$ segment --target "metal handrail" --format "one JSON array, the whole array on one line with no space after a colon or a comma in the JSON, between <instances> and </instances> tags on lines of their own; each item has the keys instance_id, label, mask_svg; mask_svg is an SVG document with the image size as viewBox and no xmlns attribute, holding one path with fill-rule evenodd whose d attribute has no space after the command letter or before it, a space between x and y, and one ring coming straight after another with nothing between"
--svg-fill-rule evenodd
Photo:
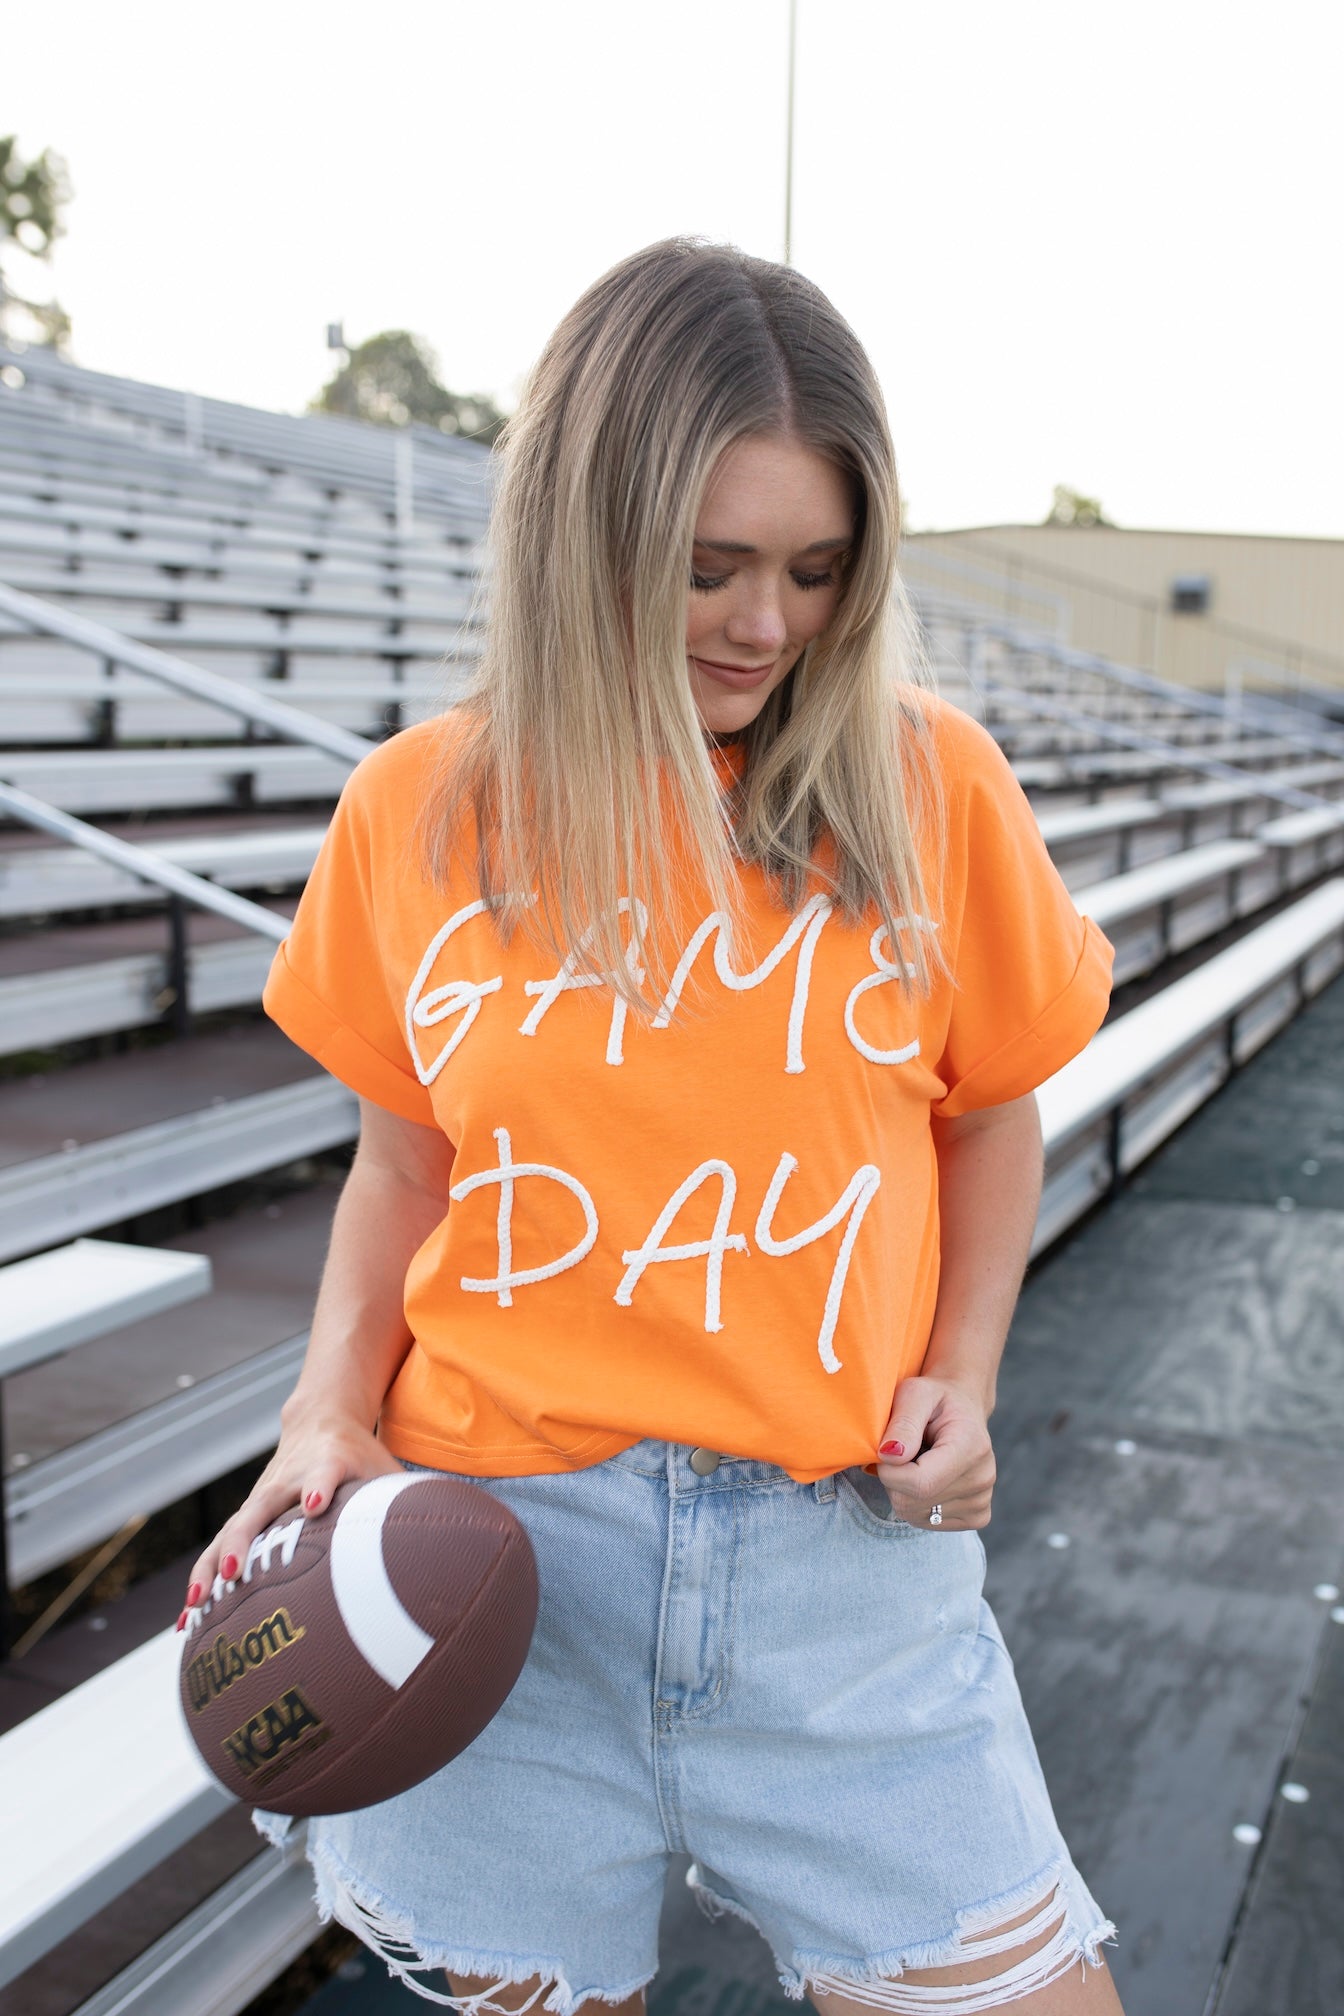
<instances>
[{"instance_id":1,"label":"metal handrail","mask_svg":"<svg viewBox=\"0 0 1344 2016\"><path fill-rule=\"evenodd\" d=\"M1213 715L1229 723L1232 716L1223 696L1172 682L1154 674L1076 647L1060 645L1053 640L989 617L975 621L975 631L997 639L1011 650L1052 660L1069 673L1084 673L1139 692L1174 702L1188 711ZM1285 729L1281 720L1281 708L1272 701L1262 713L1256 701L1248 703L1243 699L1237 715L1238 722L1253 721L1286 743L1323 754L1344 754L1344 732L1324 730L1316 732ZM975 684L970 668L965 668Z\"/></svg>"},{"instance_id":2,"label":"metal handrail","mask_svg":"<svg viewBox=\"0 0 1344 2016\"><path fill-rule=\"evenodd\" d=\"M1228 663L1224 678L1224 694L1231 709L1241 705L1244 692L1242 674L1246 671L1263 675L1293 693L1338 705L1344 690L1340 686L1331 687L1299 676L1285 667L1263 658L1245 658ZM1261 691L1252 689L1252 700L1266 706L1286 707L1300 714L1302 710Z\"/></svg>"},{"instance_id":3,"label":"metal handrail","mask_svg":"<svg viewBox=\"0 0 1344 2016\"><path fill-rule=\"evenodd\" d=\"M149 882L279 943L290 929L290 920L185 869L146 848L126 842L55 807L10 784L0 781L0 807L23 823L65 839Z\"/></svg>"},{"instance_id":4,"label":"metal handrail","mask_svg":"<svg viewBox=\"0 0 1344 2016\"><path fill-rule=\"evenodd\" d=\"M1067 633L1071 608L1067 597L1016 578L1007 570L996 570L964 560L937 549L906 543L902 548L899 571L916 603L930 598L911 577L911 569L923 567L992 589L1005 600L1028 601L1052 608L1055 623L1061 631ZM963 601L955 605L958 614L973 620L982 612ZM911 535L912 542L919 535Z\"/></svg>"},{"instance_id":5,"label":"metal handrail","mask_svg":"<svg viewBox=\"0 0 1344 2016\"><path fill-rule=\"evenodd\" d=\"M1001 699L1023 707L1029 712L1069 726L1077 726L1106 740L1174 761L1180 767L1238 782L1253 782L1260 793L1308 811L1327 807L1339 811L1339 803L1290 784L1275 781L1275 773L1256 771L1199 753L1197 749L1108 721L1060 703L1049 696L1040 695L991 679L981 689L981 697L990 700Z\"/></svg>"},{"instance_id":6,"label":"metal handrail","mask_svg":"<svg viewBox=\"0 0 1344 2016\"><path fill-rule=\"evenodd\" d=\"M452 513L483 526L493 463L484 445L422 425L392 431L338 415L284 415L76 367L42 346L20 350L0 345L0 355L24 373L25 388L5 396L29 401L39 413L56 410L63 421L74 415L116 414L162 431L181 442L182 462L199 467L219 453L242 454L264 470L289 469L324 487L334 482L366 493L396 513L399 475L405 485L404 454L397 437L415 438L414 476L417 505L437 521Z\"/></svg>"},{"instance_id":7,"label":"metal handrail","mask_svg":"<svg viewBox=\"0 0 1344 2016\"><path fill-rule=\"evenodd\" d=\"M271 727L281 738L319 748L356 765L376 743L215 673L128 638L110 626L76 614L0 583L0 609L14 616L37 634L54 635L84 647L110 664L121 665L190 694L210 705Z\"/></svg>"},{"instance_id":8,"label":"metal handrail","mask_svg":"<svg viewBox=\"0 0 1344 2016\"><path fill-rule=\"evenodd\" d=\"M356 766L376 743L232 681L126 637L110 627L0 584L0 606L37 633L60 636L99 655L106 663L119 664L249 720L261 721L284 739L317 747ZM130 844L35 797L11 783L0 781L0 806L26 824L65 839L154 885L279 943L288 934L289 920L173 863L143 846ZM0 751L0 773L4 768L4 754Z\"/></svg>"}]
</instances>

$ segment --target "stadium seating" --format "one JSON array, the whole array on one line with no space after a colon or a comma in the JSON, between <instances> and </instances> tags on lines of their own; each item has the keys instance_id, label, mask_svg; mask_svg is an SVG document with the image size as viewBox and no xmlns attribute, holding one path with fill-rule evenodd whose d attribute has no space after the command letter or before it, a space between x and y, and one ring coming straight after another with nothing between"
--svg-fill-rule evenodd
<instances>
[{"instance_id":1,"label":"stadium seating","mask_svg":"<svg viewBox=\"0 0 1344 2016\"><path fill-rule=\"evenodd\" d=\"M136 1243L132 1222L168 1206L201 1211L231 1186L302 1173L355 1138L358 1102L260 1018L259 989L349 767L375 738L452 703L480 646L489 461L479 449L417 428L405 444L354 423L282 419L92 373L32 351L0 355L26 382L0 392L0 785L0 918L0 1052L15 1068L0 1085L0 1277L42 1290L54 1275L68 1304L0 1333L0 1377L40 1397L57 1352L94 1363L112 1336L137 1372L137 1403L15 1463L3 1484L9 1579L16 1589L269 1449L307 1342L301 1323L277 1321L180 1370L137 1348L137 1327L175 1295L210 1309L222 1278L204 1221L196 1254ZM1060 598L1025 590L1013 624L976 607L965 562L925 555L937 579L916 601L943 690L990 726L1011 758L1074 900L1117 944L1116 1010L1087 1050L1039 1091L1048 1165L1033 1254L1094 1209L1344 964L1344 733L1248 694L1238 709L1071 650ZM0 1737L0 1781L43 1814L37 1834L0 1837L0 1986L214 1820L226 1803L165 1721L148 1782L117 1740L149 1686L167 1688L177 1650L167 1631ZM230 2016L311 1938L315 1924L304 1870L295 1850L259 1856L120 1974L81 2014L159 2008ZM244 1198L228 1222L267 1242L266 1205ZM106 1760L91 1798L82 1758Z\"/></svg>"}]
</instances>

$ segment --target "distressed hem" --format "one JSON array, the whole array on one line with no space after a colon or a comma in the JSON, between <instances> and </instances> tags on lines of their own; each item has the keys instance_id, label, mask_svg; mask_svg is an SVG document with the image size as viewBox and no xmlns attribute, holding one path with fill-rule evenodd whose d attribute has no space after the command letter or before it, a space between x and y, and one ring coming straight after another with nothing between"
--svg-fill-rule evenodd
<instances>
[{"instance_id":1,"label":"distressed hem","mask_svg":"<svg viewBox=\"0 0 1344 2016\"><path fill-rule=\"evenodd\" d=\"M554 1956L519 1957L458 1947L419 1938L409 1915L347 1869L330 1848L309 1836L306 1850L316 1878L316 1905L321 1923L340 1922L385 1962L389 1972L423 1999L458 2010L464 2016L519 2016L534 2009L569 2016L589 2000L611 2005L622 2003L653 1980L657 1968L617 1988L572 1987L561 1961ZM488 1987L461 1997L439 1991L414 1977L430 1971L486 1978ZM505 1986L519 1985L540 1976L532 1995L511 2010L488 1999ZM292 1822L274 1815L253 1814L254 1825L268 1839L280 1846Z\"/></svg>"},{"instance_id":2,"label":"distressed hem","mask_svg":"<svg viewBox=\"0 0 1344 2016\"><path fill-rule=\"evenodd\" d=\"M715 1891L704 1882L698 1863L693 1861L686 1872L685 1881L702 1913L712 1921L726 1913L737 1917L752 1927L770 1948L781 1985L788 1999L801 2000L805 1992L803 1974L783 1961L757 1919L747 1908Z\"/></svg>"},{"instance_id":3,"label":"distressed hem","mask_svg":"<svg viewBox=\"0 0 1344 2016\"><path fill-rule=\"evenodd\" d=\"M1024 1884L984 1905L958 1912L956 1929L944 1937L859 1959L804 1951L788 1963L771 1947L781 1987L788 1999L834 1994L903 2016L977 2016L1040 1989L1075 1966L1101 1968L1100 1945L1117 1941L1116 1925L1101 1916L1070 1862L1056 1862ZM996 1976L963 1985L933 1985L902 1981L906 1972L951 1966L1009 1952L1054 1927L1046 1943ZM726 1911L746 1921L765 1939L764 1929L743 1905L710 1889L694 1862L685 1877L701 1909L712 1919ZM993 1928L1035 1907L1032 1919L1008 1931L993 1933Z\"/></svg>"},{"instance_id":4,"label":"distressed hem","mask_svg":"<svg viewBox=\"0 0 1344 2016\"><path fill-rule=\"evenodd\" d=\"M295 1823L291 1817L257 1809L251 1815L253 1827L267 1842L278 1848L284 1846Z\"/></svg>"}]
</instances>

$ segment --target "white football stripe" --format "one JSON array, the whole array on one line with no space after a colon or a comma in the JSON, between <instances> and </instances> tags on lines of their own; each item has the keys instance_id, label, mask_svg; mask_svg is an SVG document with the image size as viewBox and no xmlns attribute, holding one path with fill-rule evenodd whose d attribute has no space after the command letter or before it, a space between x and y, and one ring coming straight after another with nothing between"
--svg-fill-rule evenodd
<instances>
[{"instance_id":1,"label":"white football stripe","mask_svg":"<svg viewBox=\"0 0 1344 2016\"><path fill-rule=\"evenodd\" d=\"M414 1476L389 1474L369 1480L348 1500L338 1516L330 1547L330 1572L338 1609L357 1650L391 1687L400 1689L431 1649L434 1641L413 1619L402 1604L387 1573L382 1550L383 1525L392 1502L405 1488L422 1480Z\"/></svg>"}]
</instances>

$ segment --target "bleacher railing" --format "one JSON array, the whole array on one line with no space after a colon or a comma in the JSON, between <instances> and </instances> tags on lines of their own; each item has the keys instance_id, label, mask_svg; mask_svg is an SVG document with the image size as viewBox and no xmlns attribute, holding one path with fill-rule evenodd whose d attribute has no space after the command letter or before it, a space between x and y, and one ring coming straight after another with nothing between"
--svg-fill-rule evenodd
<instances>
[{"instance_id":1,"label":"bleacher railing","mask_svg":"<svg viewBox=\"0 0 1344 2016\"><path fill-rule=\"evenodd\" d=\"M124 666L228 712L273 729L281 739L307 744L357 764L373 745L368 740L241 683L125 637L113 628L0 583L0 609L16 618L35 634L59 637L86 648L107 666Z\"/></svg>"}]
</instances>

